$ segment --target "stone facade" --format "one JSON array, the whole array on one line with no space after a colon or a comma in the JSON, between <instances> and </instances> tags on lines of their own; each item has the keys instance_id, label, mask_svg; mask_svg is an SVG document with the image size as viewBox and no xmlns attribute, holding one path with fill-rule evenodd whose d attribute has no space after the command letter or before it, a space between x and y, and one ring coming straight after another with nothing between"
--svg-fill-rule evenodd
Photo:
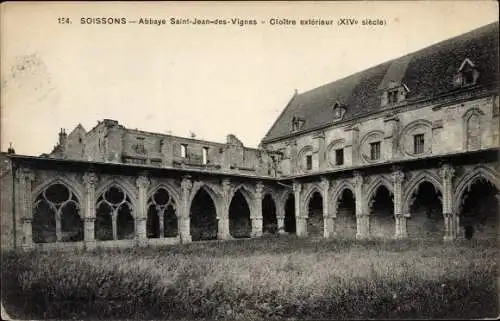
<instances>
[{"instance_id":1,"label":"stone facade","mask_svg":"<svg viewBox=\"0 0 500 321\"><path fill-rule=\"evenodd\" d=\"M17 155L12 151L2 155L2 246L10 248L57 247L63 246L84 248L142 246L191 242L199 240L257 237L270 233L295 233L299 238L314 234L326 238L380 238L437 237L447 241L473 237L497 237L499 115L498 72L481 53L481 49L498 61L498 52L489 47L498 44L498 24L493 24L440 45L381 65L364 72L303 94L297 92L257 149L247 148L233 135L229 135L225 144L129 129L112 120L103 120L88 132L79 124L69 135L62 128L57 145L51 153L36 157ZM427 55L443 54L447 45L454 58L433 63L443 73L436 78L424 64L418 67ZM476 43L474 51L469 50L470 43Z\"/></svg>"}]
</instances>

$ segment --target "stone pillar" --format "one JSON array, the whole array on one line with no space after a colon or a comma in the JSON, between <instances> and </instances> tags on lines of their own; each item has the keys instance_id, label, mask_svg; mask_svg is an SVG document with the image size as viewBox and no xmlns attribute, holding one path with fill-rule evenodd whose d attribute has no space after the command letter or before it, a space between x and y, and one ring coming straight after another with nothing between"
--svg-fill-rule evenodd
<instances>
[{"instance_id":1,"label":"stone pillar","mask_svg":"<svg viewBox=\"0 0 500 321\"><path fill-rule=\"evenodd\" d=\"M406 218L402 212L402 183L404 178L404 174L398 167L393 169L392 177L394 189L394 205L395 227L395 238L407 238L406 222Z\"/></svg>"},{"instance_id":2,"label":"stone pillar","mask_svg":"<svg viewBox=\"0 0 500 321\"><path fill-rule=\"evenodd\" d=\"M217 210L218 226L218 232L217 238L223 240L230 239L229 222L229 207L231 200L231 189L232 185L229 179L224 179L222 182L223 195Z\"/></svg>"},{"instance_id":3,"label":"stone pillar","mask_svg":"<svg viewBox=\"0 0 500 321\"><path fill-rule=\"evenodd\" d=\"M22 246L23 248L28 249L33 247L32 226L32 218L22 218L21 220L23 235L23 241L24 239Z\"/></svg>"},{"instance_id":4,"label":"stone pillar","mask_svg":"<svg viewBox=\"0 0 500 321\"><path fill-rule=\"evenodd\" d=\"M298 154L297 145L296 141L292 141L291 143L290 141L290 172L292 175L297 173L299 172L298 165L298 160L297 162Z\"/></svg>"},{"instance_id":5,"label":"stone pillar","mask_svg":"<svg viewBox=\"0 0 500 321\"><path fill-rule=\"evenodd\" d=\"M139 245L145 245L147 242L146 221L147 217L147 191L150 184L149 180L146 176L142 175L136 179L136 184L138 188L138 196L135 210L136 212L136 238L138 241Z\"/></svg>"},{"instance_id":6,"label":"stone pillar","mask_svg":"<svg viewBox=\"0 0 500 321\"><path fill-rule=\"evenodd\" d=\"M113 240L117 240L117 220L118 212L119 208L114 208L112 214L112 228ZM137 230L137 227L136 228Z\"/></svg>"},{"instance_id":7,"label":"stone pillar","mask_svg":"<svg viewBox=\"0 0 500 321\"><path fill-rule=\"evenodd\" d=\"M85 187L84 212L83 218L84 222L84 238L85 248L92 249L90 248L95 248L95 221L96 217L95 206L96 202L95 197L95 187L97 183L98 179L97 175L92 172L88 172L84 174L83 179Z\"/></svg>"},{"instance_id":8,"label":"stone pillar","mask_svg":"<svg viewBox=\"0 0 500 321\"><path fill-rule=\"evenodd\" d=\"M354 126L350 126L345 129L346 134L346 138L344 148L344 162L345 166L350 166L357 165L359 162L358 148L359 134L359 129Z\"/></svg>"},{"instance_id":9,"label":"stone pillar","mask_svg":"<svg viewBox=\"0 0 500 321\"><path fill-rule=\"evenodd\" d=\"M190 198L192 186L191 176L184 176L181 182L182 197L181 202L179 217L179 228L178 226L181 242L182 243L190 243L192 240L190 232Z\"/></svg>"},{"instance_id":10,"label":"stone pillar","mask_svg":"<svg viewBox=\"0 0 500 321\"><path fill-rule=\"evenodd\" d=\"M264 185L260 182L259 181L256 185L255 200L254 209L254 213L252 213L251 221L252 223L252 237L258 237L262 236L263 230L263 225L262 202L262 193Z\"/></svg>"},{"instance_id":11,"label":"stone pillar","mask_svg":"<svg viewBox=\"0 0 500 321\"><path fill-rule=\"evenodd\" d=\"M442 200L444 220L445 222L445 231L444 240L449 241L453 240L457 237L458 233L458 216L453 212L452 199L452 179L454 174L454 170L452 166L448 164L444 164L440 170L440 175L442 180L443 192Z\"/></svg>"},{"instance_id":12,"label":"stone pillar","mask_svg":"<svg viewBox=\"0 0 500 321\"><path fill-rule=\"evenodd\" d=\"M295 202L295 208L296 228L296 232L297 236L302 237L308 236L307 235L307 224L306 217L303 216L301 212L302 205L301 202L301 196L302 186L299 182L294 182L293 185L294 194Z\"/></svg>"},{"instance_id":13,"label":"stone pillar","mask_svg":"<svg viewBox=\"0 0 500 321\"><path fill-rule=\"evenodd\" d=\"M324 227L324 237L327 238L333 236L334 230L334 222L330 212L329 211L329 206L330 202L329 197L329 192L330 182L326 177L322 177L321 180L322 198L323 215Z\"/></svg>"},{"instance_id":14,"label":"stone pillar","mask_svg":"<svg viewBox=\"0 0 500 321\"><path fill-rule=\"evenodd\" d=\"M398 150L397 145L397 137L398 125L399 119L393 115L389 115L384 118L384 143L382 145L385 150L381 152L385 155L385 159L389 160L394 158L398 156L397 154Z\"/></svg>"},{"instance_id":15,"label":"stone pillar","mask_svg":"<svg viewBox=\"0 0 500 321\"><path fill-rule=\"evenodd\" d=\"M356 237L358 239L363 239L369 237L369 215L368 210L366 205L365 207L365 201L363 193L363 178L360 172L355 172L354 175L355 197L356 213L357 230Z\"/></svg>"},{"instance_id":16,"label":"stone pillar","mask_svg":"<svg viewBox=\"0 0 500 321\"><path fill-rule=\"evenodd\" d=\"M165 208L163 208L157 212L158 217L159 221L159 238L164 238L164 216Z\"/></svg>"},{"instance_id":17,"label":"stone pillar","mask_svg":"<svg viewBox=\"0 0 500 321\"><path fill-rule=\"evenodd\" d=\"M321 132L319 133L313 137L314 141L314 153L317 153L318 167L316 167L320 170L325 170L327 167L326 155L325 138L325 133Z\"/></svg>"},{"instance_id":18,"label":"stone pillar","mask_svg":"<svg viewBox=\"0 0 500 321\"><path fill-rule=\"evenodd\" d=\"M61 227L61 208L58 208L56 211L55 215L56 229L56 242L60 242L62 238Z\"/></svg>"},{"instance_id":19,"label":"stone pillar","mask_svg":"<svg viewBox=\"0 0 500 321\"><path fill-rule=\"evenodd\" d=\"M32 194L32 183L35 178L34 172L28 168L19 168L16 173L17 179L17 204L16 211L20 214L15 216L19 217L22 224L23 237L23 241L22 248L28 249L33 247L32 226L33 213L32 212L33 205Z\"/></svg>"},{"instance_id":20,"label":"stone pillar","mask_svg":"<svg viewBox=\"0 0 500 321\"><path fill-rule=\"evenodd\" d=\"M277 225L278 233L280 234L284 234L285 232L285 226L284 222L285 216L285 204L280 202L282 200L278 200L278 202L276 202L276 207ZM285 201L286 203L286 198Z\"/></svg>"}]
</instances>

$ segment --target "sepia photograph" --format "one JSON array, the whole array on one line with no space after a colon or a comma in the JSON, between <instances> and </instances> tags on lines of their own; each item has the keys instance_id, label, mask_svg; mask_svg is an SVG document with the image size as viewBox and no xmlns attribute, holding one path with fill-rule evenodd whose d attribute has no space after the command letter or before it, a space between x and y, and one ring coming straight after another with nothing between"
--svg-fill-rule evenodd
<instances>
[{"instance_id":1,"label":"sepia photograph","mask_svg":"<svg viewBox=\"0 0 500 321\"><path fill-rule=\"evenodd\" d=\"M7 2L0 3L0 101L1 320L206 320L497 319L499 315L499 209L500 201L499 124L499 4L495 1L366 1L62 2Z\"/></svg>"}]
</instances>

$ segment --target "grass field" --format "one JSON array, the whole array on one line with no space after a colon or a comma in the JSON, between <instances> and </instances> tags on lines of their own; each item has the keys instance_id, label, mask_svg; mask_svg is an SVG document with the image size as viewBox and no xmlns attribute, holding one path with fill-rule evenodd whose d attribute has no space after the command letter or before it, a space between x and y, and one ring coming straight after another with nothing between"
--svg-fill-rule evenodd
<instances>
[{"instance_id":1,"label":"grass field","mask_svg":"<svg viewBox=\"0 0 500 321\"><path fill-rule=\"evenodd\" d=\"M94 252L60 252L2 253L2 299L8 313L13 317L27 319L53 318L104 319L222 319L255 320L284 319L435 318L471 318L494 317L498 315L497 260L497 244L493 241L481 241L447 244L437 241L350 241L297 239L293 237L282 236L239 241L199 243L158 248L138 248L126 250L98 250Z\"/></svg>"}]
</instances>

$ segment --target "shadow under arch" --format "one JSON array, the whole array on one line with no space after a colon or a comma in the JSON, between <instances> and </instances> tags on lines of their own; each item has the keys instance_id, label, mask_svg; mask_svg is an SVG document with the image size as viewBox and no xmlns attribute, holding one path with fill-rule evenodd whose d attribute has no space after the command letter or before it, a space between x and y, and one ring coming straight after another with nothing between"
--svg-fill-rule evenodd
<instances>
[{"instance_id":1,"label":"shadow under arch","mask_svg":"<svg viewBox=\"0 0 500 321\"><path fill-rule=\"evenodd\" d=\"M218 226L217 217L216 199L214 199L214 192L209 187L202 185L197 189L192 197L190 204L190 233L193 241L209 240L213 240L217 239Z\"/></svg>"}]
</instances>

